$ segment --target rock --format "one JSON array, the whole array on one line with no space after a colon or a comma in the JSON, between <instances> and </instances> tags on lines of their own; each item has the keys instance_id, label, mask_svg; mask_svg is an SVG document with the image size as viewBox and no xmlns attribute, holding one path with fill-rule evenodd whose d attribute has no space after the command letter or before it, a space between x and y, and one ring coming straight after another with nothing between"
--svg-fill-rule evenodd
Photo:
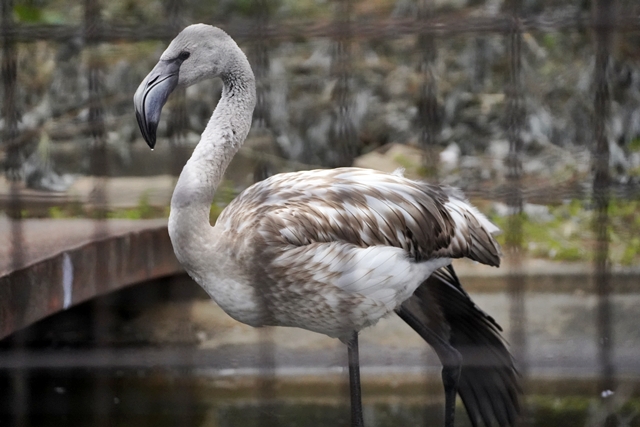
<instances>
[{"instance_id":1,"label":"rock","mask_svg":"<svg viewBox=\"0 0 640 427\"><path fill-rule=\"evenodd\" d=\"M406 177L417 179L421 178L420 170L422 166L423 151L415 147L399 144L388 144L376 150L356 158L354 162L354 167L368 168L391 173L399 169L403 169Z\"/></svg>"},{"instance_id":2,"label":"rock","mask_svg":"<svg viewBox=\"0 0 640 427\"><path fill-rule=\"evenodd\" d=\"M545 223L554 219L552 214L550 212L548 206L528 203L523 204L523 212L528 216L529 220L540 223ZM498 216L505 217L518 213L512 207L500 202L494 202L492 205L492 209Z\"/></svg>"},{"instance_id":3,"label":"rock","mask_svg":"<svg viewBox=\"0 0 640 427\"><path fill-rule=\"evenodd\" d=\"M455 142L448 145L439 155L441 172L448 173L452 171L458 167L459 160L460 156L460 149Z\"/></svg>"},{"instance_id":4,"label":"rock","mask_svg":"<svg viewBox=\"0 0 640 427\"><path fill-rule=\"evenodd\" d=\"M269 124L279 156L311 166L324 166L340 163L346 154L379 156L386 169L406 166L385 157L397 147L416 146L425 125L417 107L424 77L418 36L408 35L387 40L360 40L351 44L347 101L349 114L347 122L337 110L336 88L338 81L332 66L335 42L329 38L270 43L268 68L258 84L265 91ZM476 186L487 180L498 186L506 179L505 159L508 154L508 107L505 83L509 67L506 39L481 34L470 37L439 37L431 69L436 80L438 130L435 136L444 181L465 187ZM593 145L594 89L594 65L590 35L581 33L569 38L533 33L523 35L521 105L525 114L520 135L524 144L521 157L525 179L554 182L576 176L590 183L590 149ZM75 143L79 153L91 136L87 130L89 82L82 38L76 37L67 42L20 46L33 56L21 54L21 82L17 103L22 115L20 132L47 133L53 144ZM163 45L109 45L105 43L90 52L103 66L99 73L108 144L124 164L132 156L130 143L139 141L139 132L131 110L131 94L156 61ZM638 174L640 155L630 147L640 136L640 70L628 53L612 58L609 70L611 101L606 137L610 142L611 164L616 183ZM184 139L188 145L197 142L221 93L220 81L206 81L186 90L187 120ZM437 0L434 7L463 8L467 16L493 16L500 13L502 2L493 0L478 5L467 0ZM396 18L411 18L418 12L415 0L398 0L390 14ZM160 139L172 131L166 120L178 106L174 96L168 103L157 131ZM354 130L353 147L341 147L334 136L340 127ZM575 16L575 6L551 8L543 16ZM26 159L33 153L35 136L25 143L20 157ZM621 40L621 52L636 52L632 41ZM422 153L409 163L408 170L420 170ZM250 53L249 43L241 47ZM82 172L89 173L87 164Z\"/></svg>"}]
</instances>

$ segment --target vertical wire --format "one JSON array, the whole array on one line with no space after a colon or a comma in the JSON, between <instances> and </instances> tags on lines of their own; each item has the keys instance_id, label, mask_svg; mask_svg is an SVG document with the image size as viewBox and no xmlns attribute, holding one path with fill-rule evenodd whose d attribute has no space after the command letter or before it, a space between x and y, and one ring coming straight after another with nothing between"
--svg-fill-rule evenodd
<instances>
[{"instance_id":1,"label":"vertical wire","mask_svg":"<svg viewBox=\"0 0 640 427\"><path fill-rule=\"evenodd\" d=\"M600 390L613 390L615 386L615 373L612 355L613 347L612 308L610 298L612 287L609 261L609 231L610 221L608 211L610 200L609 144L606 129L610 108L610 96L608 74L613 33L615 3L607 0L597 0L593 5L593 11L595 34L595 61L594 80L595 86L594 109L594 145L592 155L592 166L594 175L593 188L594 218L593 224L596 241L593 265L596 291L598 297L597 314L597 337L598 359L600 367Z\"/></svg>"},{"instance_id":2,"label":"vertical wire","mask_svg":"<svg viewBox=\"0 0 640 427\"><path fill-rule=\"evenodd\" d=\"M434 71L437 54L436 37L433 31L428 32L421 32L417 34L417 49L419 53L418 69L421 81L418 103L419 146L422 152L422 168L421 175L433 182L438 182L438 158L436 153L437 133L440 127L437 99L437 84ZM440 381L441 375L430 371L429 367L440 363L433 351L428 348L425 353L425 375L427 380L425 384L425 391L428 396L430 383ZM434 0L417 0L418 19L424 27L428 26L430 20L434 18ZM425 422L433 418L432 409L429 405L425 405L424 416Z\"/></svg>"},{"instance_id":3,"label":"vertical wire","mask_svg":"<svg viewBox=\"0 0 640 427\"><path fill-rule=\"evenodd\" d=\"M186 142L186 135L189 129L189 121L186 98L186 88L178 87L172 92L170 114L167 115L167 135L169 139L169 145L171 152L171 160L170 169L172 177L178 177L189 157L191 149ZM194 414L190 412L197 400L191 387L183 381L179 381L173 389L172 400L176 402L176 410L172 411L176 424L186 426L194 424ZM168 24L170 28L170 34L175 35L179 33L185 25L185 3L179 0L165 0L164 5L168 19ZM193 361L194 351L185 351L182 356L182 361L188 376L192 376L194 360Z\"/></svg>"},{"instance_id":4,"label":"vertical wire","mask_svg":"<svg viewBox=\"0 0 640 427\"><path fill-rule=\"evenodd\" d=\"M105 136L105 126L103 117L102 94L103 85L102 76L103 61L98 50L100 41L101 25L100 19L101 7L99 0L85 0L85 36L87 65L88 99L88 127L91 138L90 167L91 172L94 177L94 184L92 201L94 209L93 215L96 220L94 225L96 235L102 235L106 230L107 206L105 180L107 173L107 156Z\"/></svg>"},{"instance_id":5,"label":"vertical wire","mask_svg":"<svg viewBox=\"0 0 640 427\"><path fill-rule=\"evenodd\" d=\"M252 22L254 22L249 55L256 82L256 105L253 112L252 125L252 135L263 140L276 150L278 149L271 127L271 120L270 105L268 97L270 88L269 75L269 68L270 64L269 53L268 27L271 17L269 0L253 0L255 12ZM267 178L272 174L272 166L267 156L261 156L255 164L253 174L255 183Z\"/></svg>"},{"instance_id":6,"label":"vertical wire","mask_svg":"<svg viewBox=\"0 0 640 427\"><path fill-rule=\"evenodd\" d=\"M172 176L178 177L190 154L190 149L186 145L186 135L189 125L186 103L186 89L183 87L178 87L174 89L171 98L171 110L169 115L167 115L167 131L171 153L171 163L170 167ZM183 29L185 22L183 11L183 2L176 0L166 0L165 5L165 10L168 17L168 23L171 35L176 35Z\"/></svg>"},{"instance_id":7,"label":"vertical wire","mask_svg":"<svg viewBox=\"0 0 640 427\"><path fill-rule=\"evenodd\" d=\"M18 181L21 177L22 160L18 124L20 118L17 106L17 50L15 40L9 35L2 39L2 55L1 72L3 91L3 102L2 117L4 124L2 139L6 145L7 154L5 174L10 181L10 196L7 215L11 218L10 238L12 271L24 266L24 235L22 217L24 206L20 193ZM13 425L17 427L28 427L29 399L30 390L29 383L29 374L25 367L17 366L11 373L11 407L13 411ZM13 0L2 0L1 7L1 20L3 28L7 30L14 28L13 15ZM24 361L28 355L26 350L25 334L18 334L12 351L17 355L21 355L15 359Z\"/></svg>"},{"instance_id":8,"label":"vertical wire","mask_svg":"<svg viewBox=\"0 0 640 427\"><path fill-rule=\"evenodd\" d=\"M472 86L475 91L479 91L482 90L487 79L487 73L488 65L487 56L489 52L487 38L479 35L474 40L474 70Z\"/></svg>"},{"instance_id":9,"label":"vertical wire","mask_svg":"<svg viewBox=\"0 0 640 427\"><path fill-rule=\"evenodd\" d=\"M509 152L506 160L507 172L507 186L506 203L509 208L509 214L506 233L506 251L508 266L508 292L510 304L509 314L510 322L510 339L512 350L518 364L520 372L525 379L528 370L526 328L526 315L525 296L526 286L525 277L522 271L523 225L522 160L522 133L525 116L522 87L522 30L520 26L520 17L521 5L519 0L510 0L507 4L511 17L511 27L507 37L509 61L509 74L506 89L506 108L507 136L509 143Z\"/></svg>"},{"instance_id":10,"label":"vertical wire","mask_svg":"<svg viewBox=\"0 0 640 427\"><path fill-rule=\"evenodd\" d=\"M250 51L252 66L256 80L256 106L253 113L252 128L261 134L268 134L270 126L270 118L268 100L268 75L269 59L267 33L267 28L269 21L269 0L253 0L254 14L253 20L254 28ZM257 330L259 335L258 348L258 362L259 374L257 380L257 392L262 410L257 419L257 425L265 427L278 425L275 401L276 393L276 373L275 346L272 327L268 326ZM254 178L259 180L267 177L270 168L264 159L258 163L258 169L254 170Z\"/></svg>"},{"instance_id":11,"label":"vertical wire","mask_svg":"<svg viewBox=\"0 0 640 427\"><path fill-rule=\"evenodd\" d=\"M418 106L420 130L420 138L419 143L423 153L423 175L432 180L437 180L438 176L437 135L440 125L437 98L437 84L434 71L437 56L436 37L432 31L418 33L418 49L420 53L419 69L422 81ZM433 0L418 0L418 19L426 26L433 17L434 13L434 7Z\"/></svg>"},{"instance_id":12,"label":"vertical wire","mask_svg":"<svg viewBox=\"0 0 640 427\"><path fill-rule=\"evenodd\" d=\"M254 20L254 38L252 42L251 54L252 58L252 66L256 80L256 106L253 113L253 123L254 128L263 129L269 128L270 123L269 104L267 98L269 86L268 80L269 54L267 40L267 28L269 21L269 7L268 0L254 0L254 4L256 8L256 12Z\"/></svg>"},{"instance_id":13,"label":"vertical wire","mask_svg":"<svg viewBox=\"0 0 640 427\"><path fill-rule=\"evenodd\" d=\"M2 26L8 34L2 40L3 57L2 68L3 92L3 102L2 117L4 121L3 143L6 145L5 175L12 182L19 181L22 177L22 166L23 156L20 137L18 139L18 124L20 120L20 114L17 104L17 49L15 40L11 34L10 30L15 29L15 24L13 18L13 10L14 0L2 0Z\"/></svg>"},{"instance_id":14,"label":"vertical wire","mask_svg":"<svg viewBox=\"0 0 640 427\"><path fill-rule=\"evenodd\" d=\"M108 203L106 191L106 179L108 171L108 162L102 100L103 83L102 78L104 62L98 49L101 41L101 7L100 0L84 0L84 31L86 47L88 91L88 123L91 139L90 166L94 181L92 204L92 213L94 220L94 241L98 241L108 230L107 216L108 212ZM112 399L112 387L108 375L108 369L102 367L94 372L93 409L93 426L110 426ZM100 348L108 346L108 337L111 320L111 313L104 299L98 299L93 306L92 322L93 345ZM104 245L96 243L94 279L97 295L107 291L110 277L108 254ZM103 352L105 359L110 357L107 351Z\"/></svg>"},{"instance_id":15,"label":"vertical wire","mask_svg":"<svg viewBox=\"0 0 640 427\"><path fill-rule=\"evenodd\" d=\"M332 95L332 100L335 106L335 110L329 134L329 140L330 152L327 159L327 166L332 167L349 166L353 163L357 150L357 136L355 127L352 120L350 82L352 68L351 55L351 38L352 0L335 0L333 20L334 24L334 37L331 67L331 76L336 82Z\"/></svg>"},{"instance_id":16,"label":"vertical wire","mask_svg":"<svg viewBox=\"0 0 640 427\"><path fill-rule=\"evenodd\" d=\"M333 41L332 45L330 75L336 82L332 92L332 102L335 108L329 135L329 148L331 152L327 158L327 166L332 167L350 166L355 158L356 148L356 133L351 118L350 104L351 100L349 84L351 68L350 48L351 40L351 34L352 4L351 0L335 0L333 4ZM351 381L350 368L351 362L347 356L345 360L349 375L342 388L344 402L349 402L351 395ZM336 319L339 323L349 324L351 306L343 301L339 307L340 319ZM348 354L347 348L340 346L340 351Z\"/></svg>"}]
</instances>

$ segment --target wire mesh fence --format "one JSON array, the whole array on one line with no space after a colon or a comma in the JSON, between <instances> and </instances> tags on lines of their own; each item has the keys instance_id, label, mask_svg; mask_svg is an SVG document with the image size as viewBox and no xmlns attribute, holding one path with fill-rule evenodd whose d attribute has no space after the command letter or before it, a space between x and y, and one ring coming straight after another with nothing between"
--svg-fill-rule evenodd
<instances>
[{"instance_id":1,"label":"wire mesh fence","mask_svg":"<svg viewBox=\"0 0 640 427\"><path fill-rule=\"evenodd\" d=\"M202 294L180 290L181 277L156 279L171 270L130 279L116 271L129 257L106 243L91 248L96 263L83 279L70 279L78 289L70 302L39 284L38 274L65 275L64 256L53 270L33 269L45 245L53 255L72 249L64 239L76 230L87 230L85 242L97 242L132 231L117 221L166 218L171 189L220 96L221 84L213 82L174 94L159 130L158 150L150 157L138 133L131 103L134 90L170 40L188 23L203 21L227 30L248 55L257 80L257 102L250 136L213 203L212 218L244 187L276 172L315 167L359 166L388 169L403 168L409 176L458 186L503 228L504 275L485 277L470 264L467 269L473 292L494 294L494 298L479 296L497 310L522 376L532 381L547 376L596 379L604 408L577 419L577 425L637 425L637 370L638 332L632 325L640 256L638 201L640 182L640 8L632 1L435 2L429 0L300 2L264 0L241 2L105 2L86 0L82 4L1 0L1 159L4 175L0 186L2 255L0 286L0 331L5 338L0 355L3 407L7 425L44 425L42 414L71 414L75 409L63 386L52 386L56 408L42 404L39 384L73 383L55 370L76 368L94 371L86 387L93 425L126 424L116 406L127 385L107 373L109 369L170 367L180 373L196 371L227 355L235 362L223 368L259 377L256 400L265 404L253 421L258 425L286 425L287 416L274 407L283 365L304 378L317 356L287 356L276 330L260 329L256 357L190 348L115 346L113 333L125 307L154 300L203 298ZM88 329L72 342L27 326L44 317L142 279L151 277L160 289L101 297L77 310ZM178 378L170 401L181 406L169 423L219 425L200 417L194 389ZM561 323L547 347L535 333L545 315ZM149 414L162 408L150 386L137 414ZM217 407L219 423L246 422L242 415ZM154 272L161 256L130 268ZM536 414L526 413L520 424L541 424ZM419 354L426 367L437 365L432 353ZM576 357L565 356L560 349L564 340ZM152 237L140 245L169 245ZM431 421L431 412L410 418ZM611 391L619 390L620 400L609 399ZM579 311L575 301L581 301L589 308ZM574 314L548 313L565 308ZM403 365L402 355L390 359Z\"/></svg>"}]
</instances>

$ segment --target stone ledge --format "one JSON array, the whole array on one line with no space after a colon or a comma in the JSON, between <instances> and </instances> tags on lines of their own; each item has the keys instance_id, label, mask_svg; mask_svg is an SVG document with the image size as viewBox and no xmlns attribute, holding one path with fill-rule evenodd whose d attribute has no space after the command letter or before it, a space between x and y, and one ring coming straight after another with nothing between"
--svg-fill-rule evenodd
<instances>
[{"instance_id":1,"label":"stone ledge","mask_svg":"<svg viewBox=\"0 0 640 427\"><path fill-rule=\"evenodd\" d=\"M117 220L101 222L80 219L76 220L25 220L15 232L20 233L22 245L19 250L13 251L9 243L0 249L0 339L40 319L71 306L128 285L178 273L182 270L174 255L164 220L121 221ZM0 235L11 237L11 221L0 221Z\"/></svg>"}]
</instances>

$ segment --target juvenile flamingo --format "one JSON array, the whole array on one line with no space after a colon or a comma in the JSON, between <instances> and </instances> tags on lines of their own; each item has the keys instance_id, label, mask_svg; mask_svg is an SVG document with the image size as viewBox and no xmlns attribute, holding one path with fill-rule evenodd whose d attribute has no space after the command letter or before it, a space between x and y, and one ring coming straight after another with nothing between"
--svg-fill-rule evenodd
<instances>
[{"instance_id":1,"label":"juvenile flamingo","mask_svg":"<svg viewBox=\"0 0 640 427\"><path fill-rule=\"evenodd\" d=\"M513 426L519 410L518 376L495 321L476 306L462 288L450 264L453 258L466 257L491 266L499 266L501 249L492 236L499 230L455 189L411 180L403 176L356 168L317 170L275 175L246 189L221 213L214 227L210 225L209 214L213 196L229 163L247 137L256 100L254 76L246 56L229 35L217 28L199 23L185 28L169 45L154 68L139 86L133 99L141 132L151 149L155 146L157 127L163 105L176 86L186 87L205 79L219 77L223 83L222 96L193 153L181 173L173 193L168 229L176 256L190 276L205 289L214 301L234 319L252 326L295 326L340 339L348 347L352 426L363 426L359 373L358 332L394 311L433 347L443 364L442 376L445 392L445 427L453 427L456 392L460 394L473 424Z\"/></svg>"}]
</instances>

